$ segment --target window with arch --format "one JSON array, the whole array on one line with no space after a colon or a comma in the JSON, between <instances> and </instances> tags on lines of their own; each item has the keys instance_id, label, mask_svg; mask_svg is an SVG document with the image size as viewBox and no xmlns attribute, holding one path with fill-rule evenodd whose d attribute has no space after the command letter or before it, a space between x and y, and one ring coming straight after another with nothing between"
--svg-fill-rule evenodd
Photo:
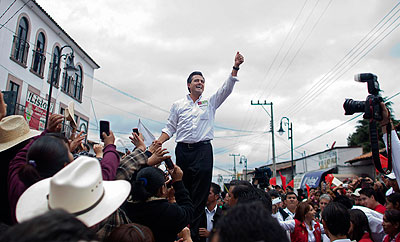
<instances>
[{"instance_id":1,"label":"window with arch","mask_svg":"<svg viewBox=\"0 0 400 242\"><path fill-rule=\"evenodd\" d=\"M66 70L64 69L63 74L62 81L62 85L61 90L67 94L71 96L72 90L71 85L72 87L73 77L67 75L67 74ZM66 68L65 67L71 63L71 57L69 56L66 57L64 68Z\"/></svg>"},{"instance_id":2,"label":"window with arch","mask_svg":"<svg viewBox=\"0 0 400 242\"><path fill-rule=\"evenodd\" d=\"M19 22L17 32L15 36L14 34L13 41L13 47L11 57L11 59L15 61L25 67L26 67L27 58L29 47L28 39L29 25L28 19L26 17L22 17Z\"/></svg>"},{"instance_id":3,"label":"window with arch","mask_svg":"<svg viewBox=\"0 0 400 242\"><path fill-rule=\"evenodd\" d=\"M60 66L59 67L60 55L60 47L58 46L56 46L53 51L52 57L52 61L50 64L49 69L48 82L49 84L52 80L53 81L53 85L57 88L59 87Z\"/></svg>"},{"instance_id":4,"label":"window with arch","mask_svg":"<svg viewBox=\"0 0 400 242\"><path fill-rule=\"evenodd\" d=\"M82 68L79 64L78 66L78 70L75 74L75 78L73 84L72 96L76 99L80 101L82 100L82 90L83 92L82 77L83 73Z\"/></svg>"},{"instance_id":5,"label":"window with arch","mask_svg":"<svg viewBox=\"0 0 400 242\"><path fill-rule=\"evenodd\" d=\"M46 60L44 46L45 48L45 40L46 42L45 36L43 32L40 32L37 37L35 49L33 51L33 57L32 59L33 61L31 70L42 78L43 78L43 73L45 61Z\"/></svg>"}]
</instances>

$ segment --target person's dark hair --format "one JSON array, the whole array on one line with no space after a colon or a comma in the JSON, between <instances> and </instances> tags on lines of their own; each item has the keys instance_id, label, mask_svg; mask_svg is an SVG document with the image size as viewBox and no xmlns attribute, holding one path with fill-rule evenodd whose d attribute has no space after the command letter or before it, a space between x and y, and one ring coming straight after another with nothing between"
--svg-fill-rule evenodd
<instances>
[{"instance_id":1,"label":"person's dark hair","mask_svg":"<svg viewBox=\"0 0 400 242\"><path fill-rule=\"evenodd\" d=\"M276 198L280 197L280 195L278 191L274 189L269 191L268 190L268 195L269 193L270 197L275 197Z\"/></svg>"},{"instance_id":2,"label":"person's dark hair","mask_svg":"<svg viewBox=\"0 0 400 242\"><path fill-rule=\"evenodd\" d=\"M221 187L217 184L212 182L211 184L211 188L214 194L216 195L220 195L221 191Z\"/></svg>"},{"instance_id":3,"label":"person's dark hair","mask_svg":"<svg viewBox=\"0 0 400 242\"><path fill-rule=\"evenodd\" d=\"M360 190L359 193L360 194L362 194L368 197L374 196L375 201L376 199L376 193L374 189L372 188L364 188Z\"/></svg>"},{"instance_id":4,"label":"person's dark hair","mask_svg":"<svg viewBox=\"0 0 400 242\"><path fill-rule=\"evenodd\" d=\"M260 201L265 207L267 211L271 212L272 210L272 205L271 198L268 193L267 193L260 189L256 188L252 186L240 185L236 185L232 191L233 196L237 199L237 203L239 204L246 203L250 203L256 201Z\"/></svg>"},{"instance_id":5,"label":"person's dark hair","mask_svg":"<svg viewBox=\"0 0 400 242\"><path fill-rule=\"evenodd\" d=\"M135 180L131 181L132 187L131 192L132 200L137 201L145 202L149 197L156 196L159 190L165 183L165 179L163 171L158 168L152 167L145 167L138 172Z\"/></svg>"},{"instance_id":6,"label":"person's dark hair","mask_svg":"<svg viewBox=\"0 0 400 242\"><path fill-rule=\"evenodd\" d=\"M347 196L341 195L336 196L333 200L333 202L336 202L341 204L347 208L347 209L351 209L353 206L353 201L349 198Z\"/></svg>"},{"instance_id":7,"label":"person's dark hair","mask_svg":"<svg viewBox=\"0 0 400 242\"><path fill-rule=\"evenodd\" d=\"M42 179L51 177L60 170L67 164L70 162L69 157L68 141L62 134L58 133L48 133L35 141L30 147L27 153L27 163L21 167L18 174L22 182L28 187L33 184Z\"/></svg>"},{"instance_id":8,"label":"person's dark hair","mask_svg":"<svg viewBox=\"0 0 400 242\"><path fill-rule=\"evenodd\" d=\"M252 188L252 184L250 182L243 180L231 180L229 184L230 186L234 185L232 186L240 185L251 186Z\"/></svg>"},{"instance_id":9,"label":"person's dark hair","mask_svg":"<svg viewBox=\"0 0 400 242\"><path fill-rule=\"evenodd\" d=\"M367 232L371 235L371 231L369 226L368 219L363 211L362 211L358 209L351 209L349 210L350 220L353 225L353 230L349 235L350 239L353 240L358 241L361 239L365 232Z\"/></svg>"},{"instance_id":10,"label":"person's dark hair","mask_svg":"<svg viewBox=\"0 0 400 242\"><path fill-rule=\"evenodd\" d=\"M322 213L322 218L325 223L326 226L330 233L336 236L341 235L347 235L348 231L350 227L350 217L349 213L347 209L343 204L336 202L330 202L324 209Z\"/></svg>"},{"instance_id":11,"label":"person's dark hair","mask_svg":"<svg viewBox=\"0 0 400 242\"><path fill-rule=\"evenodd\" d=\"M294 191L294 188L290 186L288 186L287 185L286 190L289 190Z\"/></svg>"},{"instance_id":12,"label":"person's dark hair","mask_svg":"<svg viewBox=\"0 0 400 242\"><path fill-rule=\"evenodd\" d=\"M312 205L308 202L300 202L296 208L294 219L296 219L300 221L300 222L304 222L305 216L310 210Z\"/></svg>"},{"instance_id":13,"label":"person's dark hair","mask_svg":"<svg viewBox=\"0 0 400 242\"><path fill-rule=\"evenodd\" d=\"M293 195L297 198L295 199L298 199L298 197L296 193L292 192L287 192L285 196L285 200L284 198L285 201L289 195Z\"/></svg>"},{"instance_id":14,"label":"person's dark hair","mask_svg":"<svg viewBox=\"0 0 400 242\"><path fill-rule=\"evenodd\" d=\"M0 242L9 242L7 241L20 242L36 241L47 242L76 242L80 240L90 241L96 239L95 233L73 215L61 209L56 209L48 211L44 214L31 219L11 227L1 235Z\"/></svg>"},{"instance_id":15,"label":"person's dark hair","mask_svg":"<svg viewBox=\"0 0 400 242\"><path fill-rule=\"evenodd\" d=\"M388 196L387 197L387 201L393 204L395 208L400 209L400 193L393 193Z\"/></svg>"},{"instance_id":16,"label":"person's dark hair","mask_svg":"<svg viewBox=\"0 0 400 242\"><path fill-rule=\"evenodd\" d=\"M114 229L111 233L104 241L105 242L129 242L133 241L138 242L154 242L155 240L152 231L146 226L134 223L130 223L132 224L124 224Z\"/></svg>"},{"instance_id":17,"label":"person's dark hair","mask_svg":"<svg viewBox=\"0 0 400 242\"><path fill-rule=\"evenodd\" d=\"M216 225L216 234L218 234L219 242L252 242L256 241L273 242L289 242L286 233L275 219L270 215L261 202L256 201L256 202L240 204L228 210L227 214L220 219L218 221Z\"/></svg>"},{"instance_id":18,"label":"person's dark hair","mask_svg":"<svg viewBox=\"0 0 400 242\"><path fill-rule=\"evenodd\" d=\"M389 209L391 210L386 210L384 215L385 215L387 221L393 224L399 223L399 231L400 229L400 211L395 209Z\"/></svg>"}]
</instances>

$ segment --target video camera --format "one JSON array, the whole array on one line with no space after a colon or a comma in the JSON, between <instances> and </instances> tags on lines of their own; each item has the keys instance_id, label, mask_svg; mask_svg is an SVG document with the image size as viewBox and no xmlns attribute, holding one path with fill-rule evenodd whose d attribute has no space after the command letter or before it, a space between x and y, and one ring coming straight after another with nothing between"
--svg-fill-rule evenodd
<instances>
[{"instance_id":1,"label":"video camera","mask_svg":"<svg viewBox=\"0 0 400 242\"><path fill-rule=\"evenodd\" d=\"M255 168L254 176L253 179L252 184L255 186L259 185L259 187L263 189L268 187L270 178L272 176L272 172L270 168L266 167L261 167L263 168Z\"/></svg>"},{"instance_id":2,"label":"video camera","mask_svg":"<svg viewBox=\"0 0 400 242\"><path fill-rule=\"evenodd\" d=\"M383 100L379 93L381 91L379 87L379 83L377 79L377 76L371 73L363 73L355 75L355 81L360 82L367 82L367 86L369 95L367 96L366 101L355 101L352 99L346 99L343 105L345 111L345 115L351 115L357 112L364 113L363 118L370 120L369 125L370 139L371 145L372 155L374 162L376 168L379 172L384 173L390 172L391 168L391 159L389 159L388 163L388 167L387 171L383 171L380 161L379 153L378 132L376 124L376 121L380 121L383 119L382 112L383 111L380 105ZM387 158L392 158L390 153Z\"/></svg>"}]
</instances>

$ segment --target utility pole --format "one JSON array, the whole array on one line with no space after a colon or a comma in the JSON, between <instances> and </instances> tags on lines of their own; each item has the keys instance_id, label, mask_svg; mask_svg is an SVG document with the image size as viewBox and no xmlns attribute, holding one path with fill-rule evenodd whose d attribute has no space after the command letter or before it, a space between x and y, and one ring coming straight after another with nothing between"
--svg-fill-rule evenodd
<instances>
[{"instance_id":1,"label":"utility pole","mask_svg":"<svg viewBox=\"0 0 400 242\"><path fill-rule=\"evenodd\" d=\"M268 103L264 99L264 103L260 103L260 101L257 101L257 103L253 103L253 101L251 101L251 105L261 105L261 106L271 118L270 123L270 127L272 135L272 144L273 162L273 177L276 177L276 163L275 146L274 131L274 127L273 110L273 104L272 102ZM271 108L271 114L267 113L269 112L264 108L264 105L269 105Z\"/></svg>"},{"instance_id":2,"label":"utility pole","mask_svg":"<svg viewBox=\"0 0 400 242\"><path fill-rule=\"evenodd\" d=\"M237 155L239 158L240 154L229 154L229 156L233 156L234 158L234 167L233 167L235 179L237 179L236 166L236 160L235 159Z\"/></svg>"}]
</instances>

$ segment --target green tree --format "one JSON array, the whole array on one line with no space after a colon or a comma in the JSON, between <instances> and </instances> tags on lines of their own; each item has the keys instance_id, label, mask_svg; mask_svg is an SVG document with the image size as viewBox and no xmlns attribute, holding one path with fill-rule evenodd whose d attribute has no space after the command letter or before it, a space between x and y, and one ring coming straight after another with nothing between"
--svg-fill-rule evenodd
<instances>
[{"instance_id":1,"label":"green tree","mask_svg":"<svg viewBox=\"0 0 400 242\"><path fill-rule=\"evenodd\" d=\"M363 149L363 153L371 152L371 147L369 131L369 120L363 119L358 121L356 127L356 131L352 133L348 136L347 141L348 146L361 146ZM391 107L392 103L391 101L385 103L389 110L391 114L391 117L395 125L396 125L400 122L396 120L394 118L394 113ZM382 133L381 129L378 124L377 130L378 128L379 148L384 148L385 146L382 139ZM388 98L384 98L385 101Z\"/></svg>"}]
</instances>

